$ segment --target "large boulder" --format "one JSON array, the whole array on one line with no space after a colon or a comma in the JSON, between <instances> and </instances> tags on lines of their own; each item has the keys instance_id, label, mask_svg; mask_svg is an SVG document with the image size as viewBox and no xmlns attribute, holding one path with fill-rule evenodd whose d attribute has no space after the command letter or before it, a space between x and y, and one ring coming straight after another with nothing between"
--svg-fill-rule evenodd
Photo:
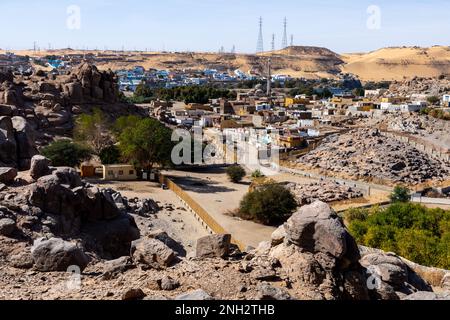
<instances>
[{"instance_id":1,"label":"large boulder","mask_svg":"<svg viewBox=\"0 0 450 320\"><path fill-rule=\"evenodd\" d=\"M76 245L58 238L52 238L48 240L41 238L36 240L35 241L31 251L34 263L34 267L38 270L43 272L62 271L67 271L68 268L72 266L78 266L82 272L90 262L90 258L83 252L83 250Z\"/></svg>"},{"instance_id":2,"label":"large boulder","mask_svg":"<svg viewBox=\"0 0 450 320\"><path fill-rule=\"evenodd\" d=\"M102 258L109 259L114 259L125 255L129 255L132 242L140 238L140 233L133 217L125 213L120 215L120 216L110 220L102 220L95 222L84 222L81 228L81 232L86 235L86 239L85 244L86 248L91 249L99 254Z\"/></svg>"},{"instance_id":3,"label":"large boulder","mask_svg":"<svg viewBox=\"0 0 450 320\"><path fill-rule=\"evenodd\" d=\"M176 260L176 256L174 251L160 241L155 239L138 239L140 240L133 241L131 247L131 253L134 262L158 269L165 268L169 266Z\"/></svg>"},{"instance_id":4,"label":"large boulder","mask_svg":"<svg viewBox=\"0 0 450 320\"><path fill-rule=\"evenodd\" d=\"M12 235L16 229L16 223L13 219L9 218L1 218L0 221L0 235L6 236L8 237Z\"/></svg>"},{"instance_id":5,"label":"large boulder","mask_svg":"<svg viewBox=\"0 0 450 320\"><path fill-rule=\"evenodd\" d=\"M314 253L322 252L330 255L338 259L346 258L351 262L355 262L359 260L359 251L355 241L346 230L342 221L327 203L317 201L310 205L302 207L285 223L284 227L286 235L286 239L291 243L307 251Z\"/></svg>"},{"instance_id":6,"label":"large boulder","mask_svg":"<svg viewBox=\"0 0 450 320\"><path fill-rule=\"evenodd\" d=\"M147 236L150 238L156 239L162 242L168 246L170 248L177 253L177 255L182 257L186 255L186 251L183 246L183 245L178 242L169 236L165 231L159 229L157 230L151 231Z\"/></svg>"},{"instance_id":7,"label":"large boulder","mask_svg":"<svg viewBox=\"0 0 450 320\"><path fill-rule=\"evenodd\" d=\"M14 129L12 121L10 117L2 116L4 117L0 117L0 166L17 167L17 145L14 133Z\"/></svg>"},{"instance_id":8,"label":"large boulder","mask_svg":"<svg viewBox=\"0 0 450 320\"><path fill-rule=\"evenodd\" d=\"M408 280L408 269L406 264L397 256L393 254L386 253L372 253L364 256L360 261L361 265L368 270L369 274L380 277L381 280L395 287L403 286Z\"/></svg>"},{"instance_id":9,"label":"large boulder","mask_svg":"<svg viewBox=\"0 0 450 320\"><path fill-rule=\"evenodd\" d=\"M231 242L231 234L224 234L222 235L212 235L203 237L197 240L196 253L196 257L221 257L221 258L225 257L229 254Z\"/></svg>"},{"instance_id":10,"label":"large boulder","mask_svg":"<svg viewBox=\"0 0 450 320\"><path fill-rule=\"evenodd\" d=\"M39 155L36 155L32 157L31 161L30 176L34 179L36 180L51 173L51 171L49 167L50 165L50 160L43 156Z\"/></svg>"},{"instance_id":11,"label":"large boulder","mask_svg":"<svg viewBox=\"0 0 450 320\"><path fill-rule=\"evenodd\" d=\"M17 175L17 171L15 168L5 167L0 167L0 183L8 184L13 183Z\"/></svg>"},{"instance_id":12,"label":"large boulder","mask_svg":"<svg viewBox=\"0 0 450 320\"><path fill-rule=\"evenodd\" d=\"M257 288L258 294L257 298L260 300L292 300L292 297L284 290L280 288L274 287L267 283L260 283Z\"/></svg>"},{"instance_id":13,"label":"large boulder","mask_svg":"<svg viewBox=\"0 0 450 320\"><path fill-rule=\"evenodd\" d=\"M30 167L31 158L38 153L35 142L35 134L33 128L29 124L26 119L22 117L17 116L12 118L13 126L15 130L15 137L17 145L18 161L18 165L19 169L26 170Z\"/></svg>"}]
</instances>

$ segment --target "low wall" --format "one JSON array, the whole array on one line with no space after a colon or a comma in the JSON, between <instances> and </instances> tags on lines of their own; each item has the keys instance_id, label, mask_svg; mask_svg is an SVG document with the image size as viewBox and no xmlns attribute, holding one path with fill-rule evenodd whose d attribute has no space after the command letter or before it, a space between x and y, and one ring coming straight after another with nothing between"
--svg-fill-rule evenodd
<instances>
[{"instance_id":1,"label":"low wall","mask_svg":"<svg viewBox=\"0 0 450 320\"><path fill-rule=\"evenodd\" d=\"M159 183L164 184L179 197L182 201L195 215L197 219L211 234L229 234L204 208L189 195L179 186L169 178L161 174L159 176ZM232 243L238 246L241 250L245 250L246 246L242 243L236 239L232 236Z\"/></svg>"},{"instance_id":2,"label":"low wall","mask_svg":"<svg viewBox=\"0 0 450 320\"><path fill-rule=\"evenodd\" d=\"M375 189L390 192L393 190L391 187L362 182L343 179L325 176L318 174L290 168L280 166L279 168L281 172L290 173L296 175L302 176L308 178L319 180L331 181L347 186L358 189L362 191L364 195L371 196L371 189Z\"/></svg>"},{"instance_id":3,"label":"low wall","mask_svg":"<svg viewBox=\"0 0 450 320\"><path fill-rule=\"evenodd\" d=\"M411 199L412 202L420 203L425 204L447 205L449 205L450 207L450 199L448 198L433 198L417 196L412 196Z\"/></svg>"},{"instance_id":4,"label":"low wall","mask_svg":"<svg viewBox=\"0 0 450 320\"><path fill-rule=\"evenodd\" d=\"M382 131L381 133L383 136L392 138L409 144L419 150L427 154L436 159L446 162L450 162L450 155L449 151L442 148L435 147L425 143L421 143L419 138L413 137L408 136L404 134L394 132Z\"/></svg>"}]
</instances>

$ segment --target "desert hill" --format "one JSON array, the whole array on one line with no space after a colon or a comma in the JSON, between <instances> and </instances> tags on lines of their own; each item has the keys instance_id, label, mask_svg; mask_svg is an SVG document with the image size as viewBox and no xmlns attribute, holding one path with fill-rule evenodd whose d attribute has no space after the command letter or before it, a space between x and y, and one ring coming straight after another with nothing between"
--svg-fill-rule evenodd
<instances>
[{"instance_id":1,"label":"desert hill","mask_svg":"<svg viewBox=\"0 0 450 320\"><path fill-rule=\"evenodd\" d=\"M368 81L397 80L402 80L405 76L406 78L421 77L436 77L442 74L450 74L450 47L444 46L436 46L428 48L412 47L390 48L385 48L375 51L363 54L346 54L341 56L345 62L342 69L345 72L352 73L358 75L361 80Z\"/></svg>"},{"instance_id":2,"label":"desert hill","mask_svg":"<svg viewBox=\"0 0 450 320\"><path fill-rule=\"evenodd\" d=\"M341 73L351 73L356 75L364 81L401 80L405 78L422 77L436 77L442 74L450 74L450 46L436 46L428 48L412 47L399 47L385 48L367 53L353 53L340 55L326 48L305 46L293 46L286 49L258 54L203 53L185 52L128 52L98 51L54 50L35 53L31 51L15 51L20 55L39 56L69 54L84 54L91 53L98 56L98 61L95 62L99 69L104 70L110 69L115 70L134 67L138 65L147 68L175 70L213 68L222 71L232 71L236 69L240 69L245 72L252 71L260 74L264 68L268 57L272 59L273 74L285 74L295 77L302 77L310 79L321 78L336 78Z\"/></svg>"}]
</instances>

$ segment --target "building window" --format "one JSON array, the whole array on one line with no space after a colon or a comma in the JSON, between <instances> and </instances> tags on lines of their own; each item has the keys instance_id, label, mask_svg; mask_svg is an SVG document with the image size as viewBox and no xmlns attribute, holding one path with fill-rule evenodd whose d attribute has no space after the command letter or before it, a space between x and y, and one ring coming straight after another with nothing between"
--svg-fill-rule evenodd
<instances>
[{"instance_id":1,"label":"building window","mask_svg":"<svg viewBox=\"0 0 450 320\"><path fill-rule=\"evenodd\" d=\"M123 170L119 170L119 175L123 175L124 173L124 171Z\"/></svg>"},{"instance_id":2,"label":"building window","mask_svg":"<svg viewBox=\"0 0 450 320\"><path fill-rule=\"evenodd\" d=\"M112 176L114 174L112 170L109 170L108 172L108 176Z\"/></svg>"},{"instance_id":3,"label":"building window","mask_svg":"<svg viewBox=\"0 0 450 320\"><path fill-rule=\"evenodd\" d=\"M129 173L129 175L134 175L134 170L130 170Z\"/></svg>"}]
</instances>

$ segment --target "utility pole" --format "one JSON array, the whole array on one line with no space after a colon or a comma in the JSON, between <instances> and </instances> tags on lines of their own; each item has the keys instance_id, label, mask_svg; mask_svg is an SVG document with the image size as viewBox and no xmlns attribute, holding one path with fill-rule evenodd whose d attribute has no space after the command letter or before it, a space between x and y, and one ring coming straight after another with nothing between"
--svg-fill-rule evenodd
<instances>
[{"instance_id":1,"label":"utility pole","mask_svg":"<svg viewBox=\"0 0 450 320\"><path fill-rule=\"evenodd\" d=\"M267 95L270 99L271 97L272 90L271 85L271 60L269 57L267 67L268 74L267 77Z\"/></svg>"},{"instance_id":2,"label":"utility pole","mask_svg":"<svg viewBox=\"0 0 450 320\"><path fill-rule=\"evenodd\" d=\"M284 21L284 28L282 44L282 49L286 48L288 46L287 33L287 19L285 16Z\"/></svg>"},{"instance_id":3,"label":"utility pole","mask_svg":"<svg viewBox=\"0 0 450 320\"><path fill-rule=\"evenodd\" d=\"M262 17L260 17L259 22L259 34L257 44L257 48L256 52L259 53L260 53L264 52L264 48L263 33L263 21Z\"/></svg>"}]
</instances>

